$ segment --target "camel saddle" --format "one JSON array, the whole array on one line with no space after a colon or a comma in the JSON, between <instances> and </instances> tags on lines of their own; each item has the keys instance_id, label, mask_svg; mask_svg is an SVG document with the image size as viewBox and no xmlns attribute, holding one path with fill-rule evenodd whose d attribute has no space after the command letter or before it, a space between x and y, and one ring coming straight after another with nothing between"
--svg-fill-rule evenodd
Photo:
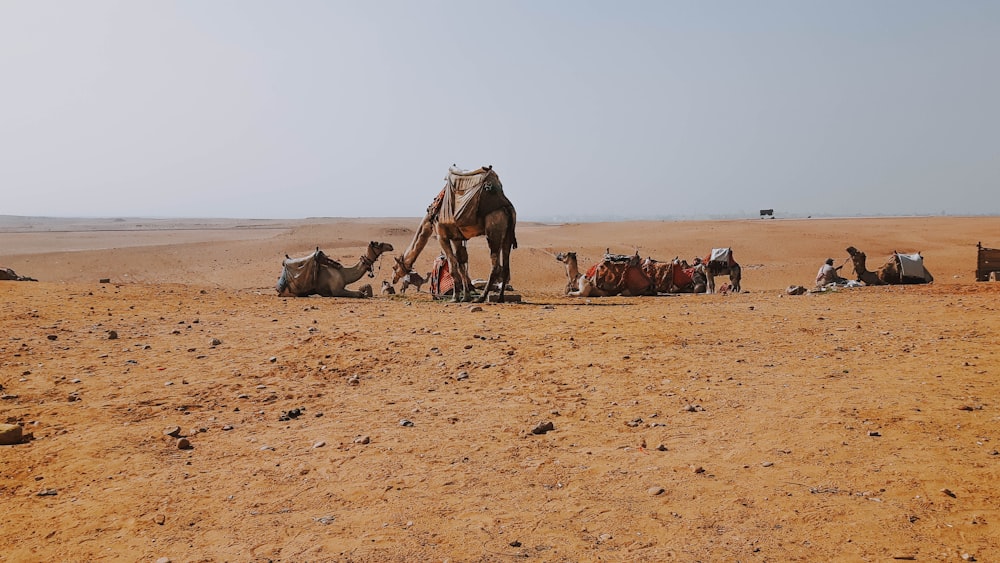
<instances>
[{"instance_id":1,"label":"camel saddle","mask_svg":"<svg viewBox=\"0 0 1000 563\"><path fill-rule=\"evenodd\" d=\"M437 213L438 224L457 227L467 239L477 235L476 226L479 218L496 209L513 206L503 193L502 184L497 174L490 166L468 171L452 166L445 178L446 185L440 197L440 207ZM493 198L490 204L491 208L484 209L480 207L480 201L485 193L496 194L499 198ZM437 198L432 206L438 204Z\"/></svg>"},{"instance_id":2,"label":"camel saddle","mask_svg":"<svg viewBox=\"0 0 1000 563\"><path fill-rule=\"evenodd\" d=\"M710 264L716 264L722 266L726 266L730 267L735 265L735 262L731 248L713 248L710 255L706 259L705 261Z\"/></svg>"},{"instance_id":3,"label":"camel saddle","mask_svg":"<svg viewBox=\"0 0 1000 563\"><path fill-rule=\"evenodd\" d=\"M340 263L327 257L318 247L313 253L301 258L286 258L282 263L283 269L276 286L279 295L305 295L315 289L320 267L327 266L342 268Z\"/></svg>"}]
</instances>

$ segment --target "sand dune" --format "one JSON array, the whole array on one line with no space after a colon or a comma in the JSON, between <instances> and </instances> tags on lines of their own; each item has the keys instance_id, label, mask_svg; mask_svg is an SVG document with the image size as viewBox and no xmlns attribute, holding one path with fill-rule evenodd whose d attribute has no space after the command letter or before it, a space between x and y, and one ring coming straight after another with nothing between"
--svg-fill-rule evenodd
<instances>
[{"instance_id":1,"label":"sand dune","mask_svg":"<svg viewBox=\"0 0 1000 563\"><path fill-rule=\"evenodd\" d=\"M0 561L415 561L562 561L991 560L1000 550L1000 434L999 283L973 283L977 241L1000 247L1000 218L924 218L519 224L511 280L525 303L471 306L433 301L424 292L363 300L277 297L273 288L284 254L303 255L318 246L341 262L355 262L369 240L392 242L398 254L410 241L417 219L314 219L298 221L129 220L0 220L0 264L41 282L0 282L0 381L4 422L21 425L35 439L0 449ZM565 273L553 254L573 249L586 264L609 250L665 259L703 255L716 246L731 246L744 269L744 294L574 300L563 296ZM922 252L937 281L930 286L872 287L791 297L782 290L793 283L809 286L825 257L844 263L849 244L863 249L874 267L893 250ZM483 239L470 242L472 275L484 277L488 260ZM437 251L432 240L417 269L428 268ZM388 256L371 284L391 276ZM544 421L554 426L547 434L531 432ZM170 427L192 445L182 450Z\"/></svg>"}]
</instances>

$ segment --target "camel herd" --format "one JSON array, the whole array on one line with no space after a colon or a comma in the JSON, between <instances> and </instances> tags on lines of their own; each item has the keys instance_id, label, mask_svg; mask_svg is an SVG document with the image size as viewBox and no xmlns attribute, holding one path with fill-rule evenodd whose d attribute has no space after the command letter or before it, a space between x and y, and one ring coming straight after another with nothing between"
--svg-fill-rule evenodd
<instances>
[{"instance_id":1,"label":"camel herd","mask_svg":"<svg viewBox=\"0 0 1000 563\"><path fill-rule=\"evenodd\" d=\"M496 290L498 302L504 302L504 292L510 288L510 253L517 245L515 233L516 213L513 205L505 195L498 174L488 165L468 172L451 166L445 180L445 186L427 209L408 248L395 261L392 282L383 281L382 294L395 294L395 283L402 282L402 293L411 285L419 290L431 275L421 276L412 267L433 233L437 234L454 286L452 301L470 301L475 297L477 287L468 274L468 255L465 243L468 239L486 235L492 265L488 281L479 284L478 301L483 302ZM681 260L659 261L648 257L642 261L637 251L633 256L607 253L602 261L592 265L584 272L580 270L575 251L556 254L556 260L564 264L567 278L566 295L576 297L629 296L683 293L741 293L742 270L730 248L717 248L704 258L695 258L693 265ZM372 297L372 288L367 284L357 291L345 288L367 273L374 278L372 266L382 253L394 250L391 244L372 241L356 265L346 267L328 258L318 249L306 258L285 258L277 289L280 296L299 296ZM923 267L921 256L895 253L885 265L873 272L866 269L866 254L850 246L847 251L851 257L858 280L866 285L929 283L934 279ZM715 276L729 275L729 282L716 289Z\"/></svg>"}]
</instances>

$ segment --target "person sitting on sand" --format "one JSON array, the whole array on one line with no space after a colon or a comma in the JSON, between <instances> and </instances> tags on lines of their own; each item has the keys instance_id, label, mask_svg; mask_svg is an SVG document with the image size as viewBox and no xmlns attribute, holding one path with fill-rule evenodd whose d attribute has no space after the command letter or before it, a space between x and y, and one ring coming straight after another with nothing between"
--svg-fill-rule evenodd
<instances>
[{"instance_id":1,"label":"person sitting on sand","mask_svg":"<svg viewBox=\"0 0 1000 563\"><path fill-rule=\"evenodd\" d=\"M839 276L838 272L844 265L833 267L834 259L828 258L818 271L816 278L816 283L817 287L823 287L831 283L842 284L848 280Z\"/></svg>"}]
</instances>

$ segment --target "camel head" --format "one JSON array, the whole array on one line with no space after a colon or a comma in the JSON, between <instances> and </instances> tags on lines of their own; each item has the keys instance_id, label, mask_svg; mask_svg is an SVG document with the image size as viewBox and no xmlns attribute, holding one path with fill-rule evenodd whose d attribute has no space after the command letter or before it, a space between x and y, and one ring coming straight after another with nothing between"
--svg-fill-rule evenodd
<instances>
[{"instance_id":1,"label":"camel head","mask_svg":"<svg viewBox=\"0 0 1000 563\"><path fill-rule=\"evenodd\" d=\"M382 242L370 241L368 248L373 252L376 257L386 252L390 252L394 250L393 246L389 243Z\"/></svg>"},{"instance_id":2,"label":"camel head","mask_svg":"<svg viewBox=\"0 0 1000 563\"><path fill-rule=\"evenodd\" d=\"M556 255L556 260L565 264L569 264L571 262L577 262L577 256L576 252L563 252Z\"/></svg>"},{"instance_id":3,"label":"camel head","mask_svg":"<svg viewBox=\"0 0 1000 563\"><path fill-rule=\"evenodd\" d=\"M410 268L405 263L405 259L401 256L394 257L392 284L397 283L410 272Z\"/></svg>"},{"instance_id":4,"label":"camel head","mask_svg":"<svg viewBox=\"0 0 1000 563\"><path fill-rule=\"evenodd\" d=\"M361 261L367 268L367 273L370 278L374 278L375 274L373 266L375 262L382 254L393 250L393 246L391 244L383 242L370 241L368 246L366 255L361 257Z\"/></svg>"}]
</instances>

